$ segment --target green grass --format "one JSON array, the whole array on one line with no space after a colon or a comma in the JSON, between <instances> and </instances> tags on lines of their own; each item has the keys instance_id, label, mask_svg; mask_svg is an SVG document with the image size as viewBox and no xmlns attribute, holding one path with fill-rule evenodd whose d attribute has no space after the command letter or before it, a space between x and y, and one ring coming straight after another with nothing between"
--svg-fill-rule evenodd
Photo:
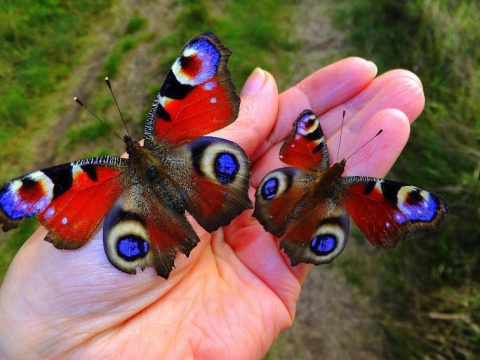
<instances>
[{"instance_id":1,"label":"green grass","mask_svg":"<svg viewBox=\"0 0 480 360\"><path fill-rule=\"evenodd\" d=\"M194 3L189 1L178 1L179 4L189 5L183 7L177 20L178 28L168 36L160 40L154 50L167 53L162 62L161 72L166 72L178 54L178 50L184 45L186 40L201 32L211 31L219 35L221 39L234 53L229 62L233 81L239 90L254 68L261 67L278 74L287 71L292 51L299 47L288 39L288 25L290 21L288 10L289 0L274 1L270 0L260 2L252 0L236 1L229 1L222 3L206 0L201 0ZM211 10L215 8L215 13Z\"/></svg>"},{"instance_id":2,"label":"green grass","mask_svg":"<svg viewBox=\"0 0 480 360\"><path fill-rule=\"evenodd\" d=\"M406 242L393 251L381 255L380 269L364 263L371 273L383 273L377 296L379 303L392 318L382 320L384 330L391 340L389 356L393 358L415 358L445 354L452 358L468 358L480 350L479 339L480 333L473 329L468 321L440 319L430 316L432 312L470 316L470 321L480 323L479 308L480 234L479 220L480 188L479 184L480 162L480 79L479 74L480 44L480 8L476 2L447 0L437 1L418 0L401 2L391 0L367 1L350 2L337 16L338 26L350 28L350 39L355 53L373 60L379 67L380 71L399 67L414 71L422 80L426 96L426 108L419 120L413 124L409 143L392 171L393 175L401 173L401 180L436 191L445 197L451 208L439 234ZM464 304L453 303L447 308L448 301L447 290L457 296L471 299Z\"/></svg>"},{"instance_id":3,"label":"green grass","mask_svg":"<svg viewBox=\"0 0 480 360\"><path fill-rule=\"evenodd\" d=\"M3 99L0 103L0 118L11 126L26 124L29 113L28 109L35 109L37 98L47 91L53 90L60 79L68 74L72 66L76 65L75 49L81 42L81 36L91 20L110 4L109 0L97 1L93 3L83 0L73 2L49 1L41 2L5 0L0 3L0 36L2 43L0 50L0 79L3 84L8 84L8 88L4 87L0 88L0 95Z\"/></svg>"}]
</instances>

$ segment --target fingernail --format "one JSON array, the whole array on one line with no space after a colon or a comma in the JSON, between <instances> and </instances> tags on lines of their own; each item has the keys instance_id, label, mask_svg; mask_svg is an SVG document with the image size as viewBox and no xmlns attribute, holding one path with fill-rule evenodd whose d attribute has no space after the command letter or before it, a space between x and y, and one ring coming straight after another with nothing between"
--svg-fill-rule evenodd
<instances>
[{"instance_id":1,"label":"fingernail","mask_svg":"<svg viewBox=\"0 0 480 360\"><path fill-rule=\"evenodd\" d=\"M378 71L378 66L377 68L376 64L371 61L368 61L369 65L371 66L374 71L374 75L377 75Z\"/></svg>"},{"instance_id":2,"label":"fingernail","mask_svg":"<svg viewBox=\"0 0 480 360\"><path fill-rule=\"evenodd\" d=\"M254 95L258 93L263 86L265 82L266 78L266 74L265 73L262 69L257 67L251 74L248 78L241 92L241 95Z\"/></svg>"}]
</instances>

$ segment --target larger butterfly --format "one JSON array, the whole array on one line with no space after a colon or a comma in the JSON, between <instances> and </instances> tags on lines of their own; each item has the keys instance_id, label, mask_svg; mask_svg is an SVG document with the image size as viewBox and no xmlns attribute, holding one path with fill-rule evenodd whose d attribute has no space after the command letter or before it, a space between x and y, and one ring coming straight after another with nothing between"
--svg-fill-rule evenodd
<instances>
[{"instance_id":1,"label":"larger butterfly","mask_svg":"<svg viewBox=\"0 0 480 360\"><path fill-rule=\"evenodd\" d=\"M284 143L280 151L282 161L293 166L274 170L265 176L256 191L256 203L253 216L257 218L267 231L278 237L285 236L279 245L289 256L293 265L303 262L317 265L332 262L343 250L348 240L349 222L348 212L361 231L373 246L381 248L391 248L410 234L420 231L435 231L449 210L445 201L440 197L426 190L385 179L359 176L341 177L347 160L343 160L329 167L329 157L326 141L317 117L311 110L305 110L295 121L292 132Z\"/></svg>"},{"instance_id":2,"label":"larger butterfly","mask_svg":"<svg viewBox=\"0 0 480 360\"><path fill-rule=\"evenodd\" d=\"M204 229L210 232L228 224L244 210L253 207L247 195L250 171L249 161L243 150L233 142L203 135L222 128L237 119L240 101L227 68L227 60L231 53L212 33L203 33L190 40L172 66L150 110L145 129L143 147L128 136L124 137L128 159L110 156L97 157L76 161L27 174L0 185L0 219L4 232L17 227L23 218L35 216L49 230L45 239L59 249L77 249L87 242L104 218L103 235L105 252L109 260L117 269L134 275L138 267L153 266L161 277L168 278L178 251L188 255L200 240L185 216L185 211L189 212Z\"/></svg>"}]
</instances>

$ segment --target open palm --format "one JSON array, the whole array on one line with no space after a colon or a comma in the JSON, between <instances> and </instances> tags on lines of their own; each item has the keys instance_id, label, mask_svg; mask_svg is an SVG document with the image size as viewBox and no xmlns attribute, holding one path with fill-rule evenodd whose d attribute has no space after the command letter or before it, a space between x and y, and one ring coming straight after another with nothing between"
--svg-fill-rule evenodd
<instances>
[{"instance_id":1,"label":"open palm","mask_svg":"<svg viewBox=\"0 0 480 360\"><path fill-rule=\"evenodd\" d=\"M228 226L209 234L194 224L201 240L188 259L180 254L176 260L176 267L168 280L160 279L152 268L133 276L122 273L112 267L105 256L100 231L84 247L76 251L60 251L42 240L47 231L41 228L26 242L13 261L0 292L0 358L117 358L261 358L281 331L290 326L293 320L302 282L310 267L306 265L291 267L288 258L278 248L278 241L264 230L251 215L251 211L245 211ZM214 134L234 141L245 149L252 162L251 195L265 174L275 168L285 166L278 158L280 146L292 128L292 123L303 109L311 108L317 114L331 149L331 156L335 161L343 110L347 113L343 130L339 158L347 156L368 140L381 128L385 132L348 162L345 175L384 176L393 164L408 139L410 125L423 109L424 99L421 83L414 74L397 69L375 78L376 70L372 64L360 58L349 58L322 69L280 95L271 75L257 68L243 88L240 116L233 124Z\"/></svg>"}]
</instances>

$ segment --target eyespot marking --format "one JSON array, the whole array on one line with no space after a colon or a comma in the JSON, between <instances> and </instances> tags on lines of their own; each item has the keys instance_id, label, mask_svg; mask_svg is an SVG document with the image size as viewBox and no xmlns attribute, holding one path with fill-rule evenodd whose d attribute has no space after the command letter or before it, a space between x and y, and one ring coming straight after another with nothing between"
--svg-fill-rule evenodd
<instances>
[{"instance_id":1,"label":"eyespot marking","mask_svg":"<svg viewBox=\"0 0 480 360\"><path fill-rule=\"evenodd\" d=\"M210 80L215 76L220 60L221 55L215 46L206 39L198 39L195 41L190 43L184 50L183 54L177 60L172 67L172 71L180 83L186 85L195 86Z\"/></svg>"},{"instance_id":2,"label":"eyespot marking","mask_svg":"<svg viewBox=\"0 0 480 360\"><path fill-rule=\"evenodd\" d=\"M310 243L311 248L317 255L322 256L327 255L334 251L337 243L336 235L332 234L325 233L317 236L312 239Z\"/></svg>"},{"instance_id":3,"label":"eyespot marking","mask_svg":"<svg viewBox=\"0 0 480 360\"><path fill-rule=\"evenodd\" d=\"M148 254L149 248L149 244L145 240L140 237L133 235L125 235L120 238L117 243L117 252L119 256L127 261L134 261L138 259L143 258Z\"/></svg>"},{"instance_id":4,"label":"eyespot marking","mask_svg":"<svg viewBox=\"0 0 480 360\"><path fill-rule=\"evenodd\" d=\"M26 217L31 217L42 211L48 206L52 199L54 185L50 179L41 171L37 171L21 179L15 180L9 183L0 193L0 206L5 214L7 216L13 220L17 220Z\"/></svg>"},{"instance_id":5,"label":"eyespot marking","mask_svg":"<svg viewBox=\"0 0 480 360\"><path fill-rule=\"evenodd\" d=\"M422 190L413 186L403 186L398 192L398 207L409 222L410 221L418 221L427 222L432 221L435 217L439 207L438 202L434 196L425 190Z\"/></svg>"},{"instance_id":6,"label":"eyespot marking","mask_svg":"<svg viewBox=\"0 0 480 360\"><path fill-rule=\"evenodd\" d=\"M262 197L265 199L270 200L274 198L277 192L278 188L278 179L274 177L273 177L264 183L264 184L261 190Z\"/></svg>"},{"instance_id":7,"label":"eyespot marking","mask_svg":"<svg viewBox=\"0 0 480 360\"><path fill-rule=\"evenodd\" d=\"M216 156L214 164L216 179L223 184L232 183L235 179L235 177L238 171L240 166L235 156L229 153L220 153Z\"/></svg>"}]
</instances>

